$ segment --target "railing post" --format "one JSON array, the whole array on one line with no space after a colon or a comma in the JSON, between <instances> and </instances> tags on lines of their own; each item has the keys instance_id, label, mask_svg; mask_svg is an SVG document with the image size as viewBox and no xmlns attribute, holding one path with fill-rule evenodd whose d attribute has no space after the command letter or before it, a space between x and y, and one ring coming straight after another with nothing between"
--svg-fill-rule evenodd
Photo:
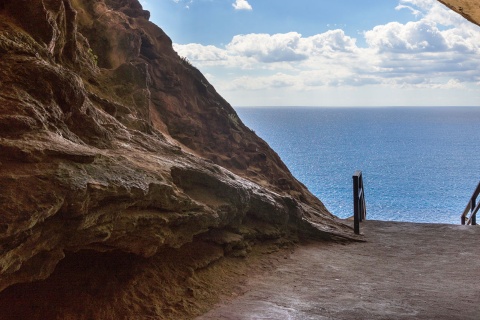
<instances>
[{"instance_id":1,"label":"railing post","mask_svg":"<svg viewBox=\"0 0 480 320\"><path fill-rule=\"evenodd\" d=\"M359 223L360 225L359 202L359 175L357 175L358 171L353 175L353 192L354 212L354 233L356 234L360 234L360 228Z\"/></svg>"},{"instance_id":2,"label":"railing post","mask_svg":"<svg viewBox=\"0 0 480 320\"><path fill-rule=\"evenodd\" d=\"M366 219L365 197L364 192L363 179L363 175L360 171L358 188L359 190L359 212L360 222L361 222Z\"/></svg>"},{"instance_id":3,"label":"railing post","mask_svg":"<svg viewBox=\"0 0 480 320\"><path fill-rule=\"evenodd\" d=\"M480 181L468 202L461 216L461 224L463 225L467 224L476 225L476 215L479 210L479 208L477 208L477 199L480 194Z\"/></svg>"},{"instance_id":4,"label":"railing post","mask_svg":"<svg viewBox=\"0 0 480 320\"><path fill-rule=\"evenodd\" d=\"M366 206L363 181L363 176L361 171L356 171L352 177L353 179L353 190L354 212L354 234L360 234L360 222L366 219Z\"/></svg>"}]
</instances>

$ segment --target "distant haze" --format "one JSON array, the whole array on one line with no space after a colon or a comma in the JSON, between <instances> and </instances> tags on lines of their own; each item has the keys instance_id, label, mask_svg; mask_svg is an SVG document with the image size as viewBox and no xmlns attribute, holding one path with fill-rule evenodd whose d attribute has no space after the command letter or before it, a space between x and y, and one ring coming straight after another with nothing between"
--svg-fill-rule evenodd
<instances>
[{"instance_id":1,"label":"distant haze","mask_svg":"<svg viewBox=\"0 0 480 320\"><path fill-rule=\"evenodd\" d=\"M344 0L338 1L312 0L272 0L143 0L144 8L151 11L151 20L165 30L172 38L175 50L202 71L215 88L233 105L240 106L460 106L480 105L480 28L434 0Z\"/></svg>"}]
</instances>

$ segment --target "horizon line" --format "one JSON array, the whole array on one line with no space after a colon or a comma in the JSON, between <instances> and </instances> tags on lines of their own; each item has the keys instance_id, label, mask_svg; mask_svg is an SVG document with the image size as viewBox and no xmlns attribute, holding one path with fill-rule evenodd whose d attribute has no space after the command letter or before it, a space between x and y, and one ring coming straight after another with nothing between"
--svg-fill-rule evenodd
<instances>
[{"instance_id":1,"label":"horizon line","mask_svg":"<svg viewBox=\"0 0 480 320\"><path fill-rule=\"evenodd\" d=\"M326 106L318 105L320 106L310 105L236 105L232 105L233 108L480 108L480 105L445 105L431 106L427 105L409 106L404 105L376 106L364 106L360 105L354 106L355 105L335 106Z\"/></svg>"}]
</instances>

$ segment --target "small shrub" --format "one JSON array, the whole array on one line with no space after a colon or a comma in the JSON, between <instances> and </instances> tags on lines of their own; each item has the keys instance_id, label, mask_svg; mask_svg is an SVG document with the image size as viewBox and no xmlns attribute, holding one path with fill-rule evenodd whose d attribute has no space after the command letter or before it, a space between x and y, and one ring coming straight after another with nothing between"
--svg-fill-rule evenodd
<instances>
[{"instance_id":1,"label":"small shrub","mask_svg":"<svg viewBox=\"0 0 480 320\"><path fill-rule=\"evenodd\" d=\"M190 67L193 67L192 63L189 61L187 57L181 56L180 58L183 65Z\"/></svg>"},{"instance_id":2,"label":"small shrub","mask_svg":"<svg viewBox=\"0 0 480 320\"><path fill-rule=\"evenodd\" d=\"M90 59L95 66L97 66L98 62L98 56L94 54L93 50L91 49L93 48L89 48L87 52L88 52Z\"/></svg>"},{"instance_id":3,"label":"small shrub","mask_svg":"<svg viewBox=\"0 0 480 320\"><path fill-rule=\"evenodd\" d=\"M237 127L238 127L239 123L239 119L237 115L233 113L229 114L228 115L228 116L232 123Z\"/></svg>"}]
</instances>

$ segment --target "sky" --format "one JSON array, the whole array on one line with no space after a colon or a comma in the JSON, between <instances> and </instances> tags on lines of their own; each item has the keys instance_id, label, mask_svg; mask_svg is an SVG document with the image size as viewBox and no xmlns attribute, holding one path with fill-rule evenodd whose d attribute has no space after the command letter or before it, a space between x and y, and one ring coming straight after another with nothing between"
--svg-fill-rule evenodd
<instances>
[{"instance_id":1,"label":"sky","mask_svg":"<svg viewBox=\"0 0 480 320\"><path fill-rule=\"evenodd\" d=\"M250 106L480 106L480 28L434 0L198 0L141 0L143 7L151 12L150 20L160 27L170 36L179 55L186 58L201 71L221 95L235 107Z\"/></svg>"}]
</instances>

